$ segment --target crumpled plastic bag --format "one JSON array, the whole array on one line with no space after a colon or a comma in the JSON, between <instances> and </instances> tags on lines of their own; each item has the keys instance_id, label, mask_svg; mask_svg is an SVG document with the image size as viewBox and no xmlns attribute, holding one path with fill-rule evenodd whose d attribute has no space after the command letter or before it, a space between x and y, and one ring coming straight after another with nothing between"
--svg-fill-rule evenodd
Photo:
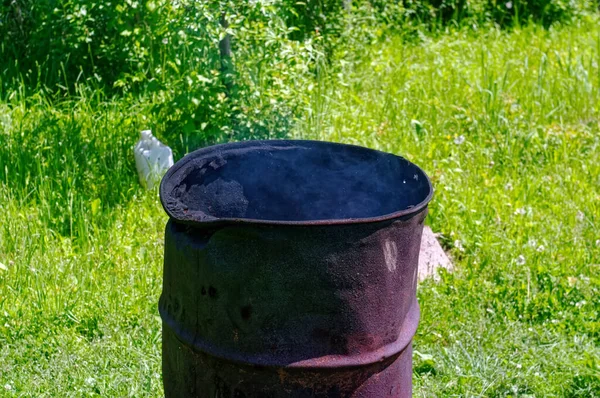
<instances>
[{"instance_id":1,"label":"crumpled plastic bag","mask_svg":"<svg viewBox=\"0 0 600 398\"><path fill-rule=\"evenodd\" d=\"M170 167L174 165L172 150L153 136L151 130L145 130L140 132L140 139L134 147L134 155L139 178L141 184L148 189L153 189L155 185L159 183L161 179Z\"/></svg>"}]
</instances>

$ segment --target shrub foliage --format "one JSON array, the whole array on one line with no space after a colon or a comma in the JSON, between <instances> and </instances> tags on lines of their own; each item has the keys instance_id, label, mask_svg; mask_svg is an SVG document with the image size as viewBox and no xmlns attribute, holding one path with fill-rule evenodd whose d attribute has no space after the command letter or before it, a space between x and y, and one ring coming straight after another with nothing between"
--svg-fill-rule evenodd
<instances>
[{"instance_id":1,"label":"shrub foliage","mask_svg":"<svg viewBox=\"0 0 600 398\"><path fill-rule=\"evenodd\" d=\"M217 1L175 0L1 0L0 8L0 94L5 95L16 87L28 87L30 91L46 90L54 93L73 94L80 83L108 96L132 93L153 96L158 104L156 111L164 119L171 122L171 131L184 131L186 139L195 141L214 140L226 137L234 131L250 138L284 135L299 109L305 106L312 85L311 78L317 67L350 37L354 41L377 37L372 31L386 27L399 28L414 25L434 27L452 23L476 23L493 22L508 26L530 20L549 25L557 21L564 21L594 6L586 0L407 0L397 1L375 0L261 0L223 0ZM231 57L224 57L218 45L228 35L231 47Z\"/></svg>"}]
</instances>

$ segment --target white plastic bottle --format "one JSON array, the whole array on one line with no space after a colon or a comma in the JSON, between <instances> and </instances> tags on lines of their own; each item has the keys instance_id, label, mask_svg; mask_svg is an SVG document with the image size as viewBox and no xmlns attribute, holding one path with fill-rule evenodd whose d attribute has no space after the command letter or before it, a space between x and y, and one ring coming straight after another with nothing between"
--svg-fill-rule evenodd
<instances>
[{"instance_id":1,"label":"white plastic bottle","mask_svg":"<svg viewBox=\"0 0 600 398\"><path fill-rule=\"evenodd\" d=\"M145 130L140 133L140 139L134 148L134 155L139 178L141 184L148 189L152 189L160 180L165 173L173 164L173 156L171 148L160 142L157 138L153 136L151 130Z\"/></svg>"}]
</instances>

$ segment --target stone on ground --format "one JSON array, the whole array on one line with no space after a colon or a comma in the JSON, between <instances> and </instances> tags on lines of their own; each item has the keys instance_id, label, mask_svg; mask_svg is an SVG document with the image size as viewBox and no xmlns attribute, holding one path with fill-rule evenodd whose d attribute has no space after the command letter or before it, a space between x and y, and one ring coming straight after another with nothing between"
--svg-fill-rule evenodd
<instances>
[{"instance_id":1,"label":"stone on ground","mask_svg":"<svg viewBox=\"0 0 600 398\"><path fill-rule=\"evenodd\" d=\"M432 276L435 280L439 279L437 269L441 267L450 271L453 269L453 265L450 259L441 246L432 230L429 226L425 226L423 232L419 258L418 277L420 281Z\"/></svg>"}]
</instances>

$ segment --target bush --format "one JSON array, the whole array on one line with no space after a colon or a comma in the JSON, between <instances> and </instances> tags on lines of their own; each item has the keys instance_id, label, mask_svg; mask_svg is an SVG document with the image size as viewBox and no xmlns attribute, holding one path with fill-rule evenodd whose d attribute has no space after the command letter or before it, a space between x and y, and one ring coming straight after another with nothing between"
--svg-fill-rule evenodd
<instances>
[{"instance_id":1,"label":"bush","mask_svg":"<svg viewBox=\"0 0 600 398\"><path fill-rule=\"evenodd\" d=\"M229 7L223 14L229 25L228 29L215 36L208 53L206 47L196 45L194 41L203 23L192 13L185 22L186 58L168 66L174 71L172 77L164 77L169 83L160 85L158 92L168 98L173 98L170 105L162 109L165 117L174 117L173 132L183 131L182 140L189 140L184 146L194 147L208 140L220 140L234 135L246 138L270 138L285 136L299 111L308 101L314 66L322 55L318 38L307 38L301 42L290 39L293 29L288 27L278 8L253 2ZM227 32L231 35L231 57L224 66L218 49L218 42Z\"/></svg>"},{"instance_id":2,"label":"bush","mask_svg":"<svg viewBox=\"0 0 600 398\"><path fill-rule=\"evenodd\" d=\"M219 68L218 43L224 33L219 20L224 16L228 19L238 52L236 58L241 61L244 44L262 42L274 45L268 57L277 57L282 44L288 46L290 40L300 43L339 35L344 28L343 0L283 0L268 2L222 0L218 1L178 0L1 0L0 5L0 52L6 69L0 72L4 88L14 80L24 79L29 87L71 87L77 82L88 80L104 88L132 89L139 83L146 84L154 79L162 82L171 75L182 75L185 71L202 69L202 74ZM547 26L557 21L567 20L597 6L596 0L353 0L354 17L363 18L366 13L391 27L403 27L406 22L431 25L452 23L492 21L504 26L531 20Z\"/></svg>"},{"instance_id":3,"label":"bush","mask_svg":"<svg viewBox=\"0 0 600 398\"><path fill-rule=\"evenodd\" d=\"M449 23L479 23L492 22L504 26L510 26L525 23L530 21L548 27L554 23L567 21L587 11L597 8L597 2L585 0L424 0L403 0L402 4L406 17L415 21L431 25L445 25ZM386 3L379 0L374 0L381 3Z\"/></svg>"},{"instance_id":4,"label":"bush","mask_svg":"<svg viewBox=\"0 0 600 398\"><path fill-rule=\"evenodd\" d=\"M108 95L139 94L153 96L157 103L155 111L170 123L172 133L184 131L189 144L195 146L204 141L215 141L236 131L246 137L282 135L293 120L297 108L305 101L311 66L320 55L317 34L305 34L301 41L292 39L298 29L289 25L293 14L285 4L271 5L249 0L212 2L189 0L114 0L106 2L95 0L3 0L0 7L0 57L7 60L6 69L0 71L3 92L25 83L33 92L41 88L73 94L77 84L91 85ZM225 59L220 55L219 42L227 33L231 38L232 57ZM319 22L308 15L302 19L304 26L317 26ZM222 18L229 24L226 30L221 22Z\"/></svg>"},{"instance_id":5,"label":"bush","mask_svg":"<svg viewBox=\"0 0 600 398\"><path fill-rule=\"evenodd\" d=\"M0 0L0 56L4 61L0 70L0 96L16 88L28 87L32 91L45 90L73 95L78 84L85 84L106 95L150 95L156 102L155 112L168 123L170 134L185 132L180 138L182 145L191 147L237 134L253 138L285 135L298 113L307 102L316 64L339 49L357 52L366 41L377 39L382 31L449 24L493 21L503 25L530 20L548 25L556 21L566 20L593 6L586 0L484 0L354 0L350 12L344 12L344 0L214 1L184 0ZM231 39L231 57L222 57L218 43L228 34Z\"/></svg>"},{"instance_id":6,"label":"bush","mask_svg":"<svg viewBox=\"0 0 600 398\"><path fill-rule=\"evenodd\" d=\"M316 33L324 36L335 35L339 33L343 16L344 0L308 0L304 1L290 0L282 0L278 7L282 16L285 21L287 26L292 29L290 39L301 41L310 37Z\"/></svg>"},{"instance_id":7,"label":"bush","mask_svg":"<svg viewBox=\"0 0 600 398\"><path fill-rule=\"evenodd\" d=\"M117 0L106 2L91 0L67 0L63 1L45 0L9 0L4 2L0 15L2 20L3 53L15 62L14 74L20 73L28 84L38 86L72 85L77 81L93 78L98 82L112 84L125 75L135 75L146 71L157 54L156 50L171 21L178 20L175 3L165 2L141 2L126 0Z\"/></svg>"}]
</instances>

